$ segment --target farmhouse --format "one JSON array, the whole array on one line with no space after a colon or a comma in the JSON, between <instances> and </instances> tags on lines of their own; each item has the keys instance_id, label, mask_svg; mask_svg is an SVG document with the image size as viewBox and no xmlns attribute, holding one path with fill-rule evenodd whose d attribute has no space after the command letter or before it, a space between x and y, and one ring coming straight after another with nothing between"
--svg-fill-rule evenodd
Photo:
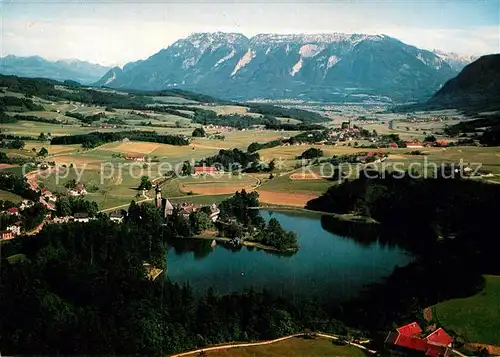
<instances>
[{"instance_id":1,"label":"farmhouse","mask_svg":"<svg viewBox=\"0 0 500 357\"><path fill-rule=\"evenodd\" d=\"M193 176L202 175L212 175L216 173L217 173L217 168L212 166L201 166L197 167L194 167L194 171Z\"/></svg>"},{"instance_id":2,"label":"farmhouse","mask_svg":"<svg viewBox=\"0 0 500 357\"><path fill-rule=\"evenodd\" d=\"M15 215L18 216L19 214L19 209L15 207L10 207L12 208L7 209L7 213L11 215Z\"/></svg>"},{"instance_id":3,"label":"farmhouse","mask_svg":"<svg viewBox=\"0 0 500 357\"><path fill-rule=\"evenodd\" d=\"M405 141L407 148L422 148L424 147L422 143L418 140L414 140L412 141Z\"/></svg>"},{"instance_id":4,"label":"farmhouse","mask_svg":"<svg viewBox=\"0 0 500 357\"><path fill-rule=\"evenodd\" d=\"M125 155L125 159L127 160L131 160L141 162L145 161L145 159L144 155L136 153L128 153Z\"/></svg>"},{"instance_id":5,"label":"farmhouse","mask_svg":"<svg viewBox=\"0 0 500 357\"><path fill-rule=\"evenodd\" d=\"M122 223L124 218L124 216L122 212L114 212L110 214L110 220L116 223Z\"/></svg>"},{"instance_id":6,"label":"farmhouse","mask_svg":"<svg viewBox=\"0 0 500 357\"><path fill-rule=\"evenodd\" d=\"M88 223L91 219L89 215L90 214L84 213L75 213L73 218L74 222Z\"/></svg>"},{"instance_id":7,"label":"farmhouse","mask_svg":"<svg viewBox=\"0 0 500 357\"><path fill-rule=\"evenodd\" d=\"M451 347L454 340L441 327L425 337L421 336L423 331L416 322L412 322L389 333L385 341L386 346L393 352L392 355L399 355L403 353L407 354L411 353L417 355L436 357L446 357L452 355Z\"/></svg>"},{"instance_id":8,"label":"farmhouse","mask_svg":"<svg viewBox=\"0 0 500 357\"><path fill-rule=\"evenodd\" d=\"M83 184L82 183L78 183L75 187L74 189L70 189L68 192L68 195L71 196L83 196L87 194L87 192Z\"/></svg>"},{"instance_id":9,"label":"farmhouse","mask_svg":"<svg viewBox=\"0 0 500 357\"><path fill-rule=\"evenodd\" d=\"M34 204L34 202L29 200L23 200L21 203L20 208L19 206L20 210L24 210L25 209L33 206Z\"/></svg>"},{"instance_id":10,"label":"farmhouse","mask_svg":"<svg viewBox=\"0 0 500 357\"><path fill-rule=\"evenodd\" d=\"M21 229L20 222L17 223L12 225L11 225L6 228L6 230L10 232L15 236L17 236L21 234Z\"/></svg>"}]
</instances>

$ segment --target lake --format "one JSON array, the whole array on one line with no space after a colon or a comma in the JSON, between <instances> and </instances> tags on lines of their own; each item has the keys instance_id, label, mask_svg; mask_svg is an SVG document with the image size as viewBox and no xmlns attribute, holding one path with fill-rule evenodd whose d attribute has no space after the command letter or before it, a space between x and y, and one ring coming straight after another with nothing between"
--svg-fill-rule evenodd
<instances>
[{"instance_id":1,"label":"lake","mask_svg":"<svg viewBox=\"0 0 500 357\"><path fill-rule=\"evenodd\" d=\"M211 240L179 239L172 243L167 255L166 272L167 279L180 284L188 282L195 293L200 294L212 286L220 293L230 293L252 287L257 290L267 289L275 293L295 299L301 299L305 297L315 297L321 300L342 301L355 296L368 284L380 281L391 274L396 266L404 266L414 259L402 249L392 245L382 244L376 241L370 244L360 244L356 240L331 233L322 228L321 215L290 212L267 211L263 210L261 214L267 220L274 216L285 229L293 231L297 234L300 247L299 251L292 255L282 255L244 246L236 249L221 245L211 246Z\"/></svg>"}]
</instances>

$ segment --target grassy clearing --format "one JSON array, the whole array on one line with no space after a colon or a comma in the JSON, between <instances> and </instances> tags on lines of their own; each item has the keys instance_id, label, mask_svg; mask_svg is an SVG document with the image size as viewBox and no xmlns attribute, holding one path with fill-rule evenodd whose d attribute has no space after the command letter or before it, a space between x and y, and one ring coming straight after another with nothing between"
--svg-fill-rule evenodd
<instances>
[{"instance_id":1,"label":"grassy clearing","mask_svg":"<svg viewBox=\"0 0 500 357\"><path fill-rule=\"evenodd\" d=\"M325 192L333 183L325 179L299 180L295 180L291 179L289 174L287 174L282 176L278 176L263 183L260 188L261 190L277 192L290 193L301 193L317 195L318 196Z\"/></svg>"},{"instance_id":2,"label":"grassy clearing","mask_svg":"<svg viewBox=\"0 0 500 357\"><path fill-rule=\"evenodd\" d=\"M500 346L500 307L499 303L500 299L500 276L485 275L485 285L484 290L471 297L450 300L436 305L433 309L435 318L447 329L452 330L457 334L464 336L466 340L471 342L488 344Z\"/></svg>"},{"instance_id":3,"label":"grassy clearing","mask_svg":"<svg viewBox=\"0 0 500 357\"><path fill-rule=\"evenodd\" d=\"M63 186L69 181L74 179L84 184L89 192L85 197L90 200L97 202L100 208L103 209L129 203L132 200L144 199L141 192L137 190L141 176L146 175L152 179L158 177L158 167L154 165L147 169L143 169L140 165L136 166L125 165L119 171L118 166L112 167L105 166L101 172L100 168L90 168L80 171L82 167L72 168L60 168L58 172L53 172L47 176L40 176L39 179L50 191L63 193L67 190ZM181 196L185 195L178 189L178 183L173 180L168 180L162 187L165 196ZM154 188L146 193L146 197L154 198ZM93 193L88 189L94 187Z\"/></svg>"},{"instance_id":4,"label":"grassy clearing","mask_svg":"<svg viewBox=\"0 0 500 357\"><path fill-rule=\"evenodd\" d=\"M208 176L186 177L179 180L179 187L182 192L192 192L196 194L206 194L210 195L223 194L231 194L237 191L244 189L248 190L256 186L257 182L257 179L249 175L244 175L246 174L235 176L226 174L220 177Z\"/></svg>"},{"instance_id":5,"label":"grassy clearing","mask_svg":"<svg viewBox=\"0 0 500 357\"><path fill-rule=\"evenodd\" d=\"M0 200L9 201L16 203L22 202L23 198L13 193L6 191L0 190Z\"/></svg>"},{"instance_id":6,"label":"grassy clearing","mask_svg":"<svg viewBox=\"0 0 500 357\"><path fill-rule=\"evenodd\" d=\"M328 357L332 356L355 357L363 357L367 355L361 350L352 346L339 346L335 345L329 340L320 338L309 340L301 338L293 338L287 340L267 345L249 347L235 348L217 351L211 351L206 353L206 357L284 357L301 357L305 356L312 357Z\"/></svg>"},{"instance_id":7,"label":"grassy clearing","mask_svg":"<svg viewBox=\"0 0 500 357\"><path fill-rule=\"evenodd\" d=\"M299 124L303 122L301 121L296 119L283 117L277 117L276 119L282 123L285 124Z\"/></svg>"},{"instance_id":8,"label":"grassy clearing","mask_svg":"<svg viewBox=\"0 0 500 357\"><path fill-rule=\"evenodd\" d=\"M6 258L9 262L11 264L22 263L28 260L28 258L23 254L16 254L11 256L10 256Z\"/></svg>"},{"instance_id":9,"label":"grassy clearing","mask_svg":"<svg viewBox=\"0 0 500 357\"><path fill-rule=\"evenodd\" d=\"M232 194L224 194L220 195L199 195L187 196L183 197L169 198L172 203L184 203L184 202L188 203L204 205L209 205L214 203L218 204L227 199L233 196ZM169 197L162 193L164 197Z\"/></svg>"},{"instance_id":10,"label":"grassy clearing","mask_svg":"<svg viewBox=\"0 0 500 357\"><path fill-rule=\"evenodd\" d=\"M73 134L81 134L96 130L96 128L86 127L82 127L78 125L71 125L53 124L37 122L23 121L21 120L16 123L2 124L2 129L9 134L13 134L23 136L29 136L38 137L41 132L46 133L50 133L54 136L68 135Z\"/></svg>"}]
</instances>

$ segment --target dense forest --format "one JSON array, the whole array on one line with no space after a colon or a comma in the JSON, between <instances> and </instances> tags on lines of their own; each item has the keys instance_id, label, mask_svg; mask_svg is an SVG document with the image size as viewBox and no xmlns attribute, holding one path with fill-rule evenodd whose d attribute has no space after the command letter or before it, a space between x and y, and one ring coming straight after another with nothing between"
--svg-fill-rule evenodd
<instances>
[{"instance_id":1,"label":"dense forest","mask_svg":"<svg viewBox=\"0 0 500 357\"><path fill-rule=\"evenodd\" d=\"M36 236L12 240L2 245L0 279L0 331L2 352L8 354L119 354L162 355L229 341L271 339L307 329L347 334L344 325L328 315L327 311L313 301L306 301L296 304L266 292L248 291L221 296L211 289L200 298L194 296L189 286L178 286L161 277L154 282L147 280L144 261L162 268L169 245L168 241L174 234L168 225L164 226L158 210L152 205L134 205L129 210L129 218L121 225L112 223L103 216L86 224L77 223L50 225Z\"/></svg>"},{"instance_id":2,"label":"dense forest","mask_svg":"<svg viewBox=\"0 0 500 357\"><path fill-rule=\"evenodd\" d=\"M444 131L447 135L454 137L464 134L471 134L473 138L478 139L480 143L486 146L500 146L500 115L497 114L493 115L476 115L474 120L464 121L445 128Z\"/></svg>"},{"instance_id":3,"label":"dense forest","mask_svg":"<svg viewBox=\"0 0 500 357\"><path fill-rule=\"evenodd\" d=\"M41 105L35 104L31 99L25 98L21 98L10 96L0 96L0 111L9 111L18 112L44 110L46 109Z\"/></svg>"},{"instance_id":4,"label":"dense forest","mask_svg":"<svg viewBox=\"0 0 500 357\"><path fill-rule=\"evenodd\" d=\"M188 139L182 136L176 135L158 134L152 131L124 131L120 132L94 132L86 134L70 135L54 137L51 141L51 144L63 145L80 144L85 148L91 148L110 142L119 141L126 138L130 140L139 141L155 142L165 144L176 145L181 146L190 144L189 143Z\"/></svg>"},{"instance_id":5,"label":"dense forest","mask_svg":"<svg viewBox=\"0 0 500 357\"><path fill-rule=\"evenodd\" d=\"M265 143L253 142L248 146L247 151L250 152L255 152L263 149L275 147L285 144L293 145L299 143L307 143L311 144L319 142L328 139L328 130L313 130L304 132L292 137L273 140Z\"/></svg>"},{"instance_id":6,"label":"dense forest","mask_svg":"<svg viewBox=\"0 0 500 357\"><path fill-rule=\"evenodd\" d=\"M244 104L249 107L251 113L258 113L264 115L276 117L291 118L299 120L304 124L318 123L325 122L329 121L329 119L317 113L301 109L291 108L287 108L279 107L274 105L268 104L246 103L248 104Z\"/></svg>"}]
</instances>

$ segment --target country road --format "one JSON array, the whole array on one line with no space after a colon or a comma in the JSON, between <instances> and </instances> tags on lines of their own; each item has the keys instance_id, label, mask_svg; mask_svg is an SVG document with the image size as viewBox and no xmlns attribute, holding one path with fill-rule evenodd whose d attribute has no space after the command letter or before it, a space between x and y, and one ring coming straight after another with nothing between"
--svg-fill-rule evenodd
<instances>
[{"instance_id":1,"label":"country road","mask_svg":"<svg viewBox=\"0 0 500 357\"><path fill-rule=\"evenodd\" d=\"M272 340L267 341L252 343L241 343L210 347L182 353L169 356L171 357L180 357L212 351L222 350L234 348L249 347L259 346L272 344L287 340L289 339L307 335L304 333L299 333ZM347 342L347 344L351 345L364 350L372 354L378 353L377 351L371 350L359 344L351 342ZM338 340L341 338L338 336L321 333L315 333L315 335L321 337L333 340Z\"/></svg>"}]
</instances>

